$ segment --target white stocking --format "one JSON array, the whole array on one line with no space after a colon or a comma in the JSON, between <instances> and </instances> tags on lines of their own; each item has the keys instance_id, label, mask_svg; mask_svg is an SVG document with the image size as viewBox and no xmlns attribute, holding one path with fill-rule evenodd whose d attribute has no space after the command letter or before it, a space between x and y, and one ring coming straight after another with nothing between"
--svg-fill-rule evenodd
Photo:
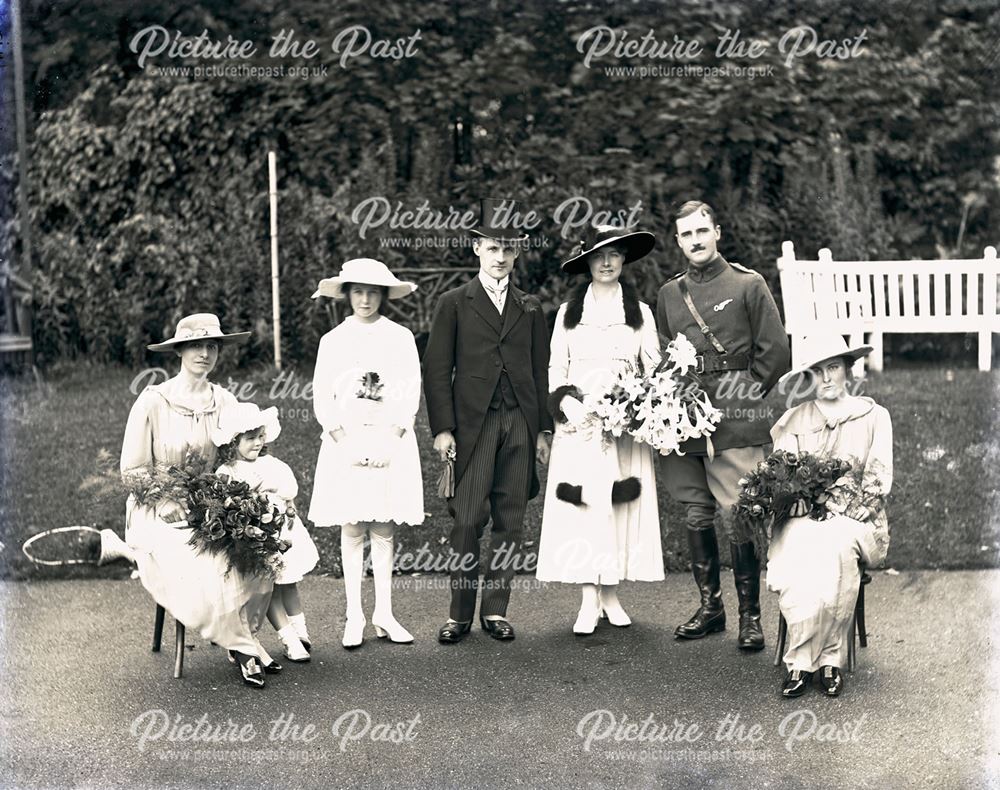
<instances>
[{"instance_id":1,"label":"white stocking","mask_svg":"<svg viewBox=\"0 0 1000 790\"><path fill-rule=\"evenodd\" d=\"M348 524L341 527L341 544L342 564L346 602L346 620L364 619L362 605L361 586L363 571L364 549L364 538L367 530L365 524Z\"/></svg>"},{"instance_id":2,"label":"white stocking","mask_svg":"<svg viewBox=\"0 0 1000 790\"><path fill-rule=\"evenodd\" d=\"M372 621L376 623L393 621L391 594L392 580L394 540L394 527L389 523L370 527L371 553L375 592L375 608Z\"/></svg>"}]
</instances>

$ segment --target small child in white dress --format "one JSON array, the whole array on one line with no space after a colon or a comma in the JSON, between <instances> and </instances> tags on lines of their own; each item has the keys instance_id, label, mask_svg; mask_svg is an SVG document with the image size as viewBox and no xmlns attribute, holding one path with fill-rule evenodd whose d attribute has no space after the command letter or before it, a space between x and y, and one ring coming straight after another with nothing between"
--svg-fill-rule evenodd
<instances>
[{"instance_id":1,"label":"small child in white dress","mask_svg":"<svg viewBox=\"0 0 1000 790\"><path fill-rule=\"evenodd\" d=\"M218 429L213 433L213 442L220 448L218 458L222 462L216 471L218 475L245 482L268 496L274 505L288 514L280 536L292 545L283 555L283 568L276 578L267 617L284 644L286 659L295 662L309 662L311 643L306 626L297 584L319 561L318 551L307 529L295 511L294 500L299 491L294 474L288 465L266 452L266 447L278 437L280 430L276 407L261 410L253 403L240 403L221 412Z\"/></svg>"}]
</instances>

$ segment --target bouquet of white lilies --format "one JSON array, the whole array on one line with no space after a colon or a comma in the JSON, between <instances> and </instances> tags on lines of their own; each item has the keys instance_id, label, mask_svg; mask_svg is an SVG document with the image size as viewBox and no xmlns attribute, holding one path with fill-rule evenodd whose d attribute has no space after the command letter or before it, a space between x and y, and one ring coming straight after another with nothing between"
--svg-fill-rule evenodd
<instances>
[{"instance_id":1,"label":"bouquet of white lilies","mask_svg":"<svg viewBox=\"0 0 1000 790\"><path fill-rule=\"evenodd\" d=\"M648 444L660 454L680 453L681 444L690 439L706 437L709 457L713 454L711 434L722 417L722 412L713 406L695 372L697 353L694 347L682 333L668 344L661 364L647 376L630 369L621 371L610 389L586 404L600 422L604 433L617 438L626 432L637 441Z\"/></svg>"}]
</instances>

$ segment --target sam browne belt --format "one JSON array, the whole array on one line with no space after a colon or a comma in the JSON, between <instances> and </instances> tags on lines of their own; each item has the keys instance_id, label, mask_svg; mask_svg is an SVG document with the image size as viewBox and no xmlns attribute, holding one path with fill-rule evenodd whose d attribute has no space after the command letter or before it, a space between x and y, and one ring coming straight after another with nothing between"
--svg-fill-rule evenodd
<instances>
[{"instance_id":1,"label":"sam browne belt","mask_svg":"<svg viewBox=\"0 0 1000 790\"><path fill-rule=\"evenodd\" d=\"M705 355L698 354L696 369L696 373L706 373L726 371L746 370L750 368L751 359L749 354L744 352L730 354L710 329L695 306L684 277L680 277L678 284L684 303L705 337L711 343L717 354Z\"/></svg>"}]
</instances>

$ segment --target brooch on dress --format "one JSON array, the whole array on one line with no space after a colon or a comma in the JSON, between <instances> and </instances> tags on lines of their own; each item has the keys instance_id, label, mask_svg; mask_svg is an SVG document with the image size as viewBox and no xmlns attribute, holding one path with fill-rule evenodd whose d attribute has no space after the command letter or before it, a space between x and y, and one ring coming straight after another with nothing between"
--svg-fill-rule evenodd
<instances>
[{"instance_id":1,"label":"brooch on dress","mask_svg":"<svg viewBox=\"0 0 1000 790\"><path fill-rule=\"evenodd\" d=\"M356 393L356 397L362 399L366 399L378 402L382 400L382 390L384 385L380 380L379 374L370 370L362 375L361 382L361 389Z\"/></svg>"}]
</instances>

